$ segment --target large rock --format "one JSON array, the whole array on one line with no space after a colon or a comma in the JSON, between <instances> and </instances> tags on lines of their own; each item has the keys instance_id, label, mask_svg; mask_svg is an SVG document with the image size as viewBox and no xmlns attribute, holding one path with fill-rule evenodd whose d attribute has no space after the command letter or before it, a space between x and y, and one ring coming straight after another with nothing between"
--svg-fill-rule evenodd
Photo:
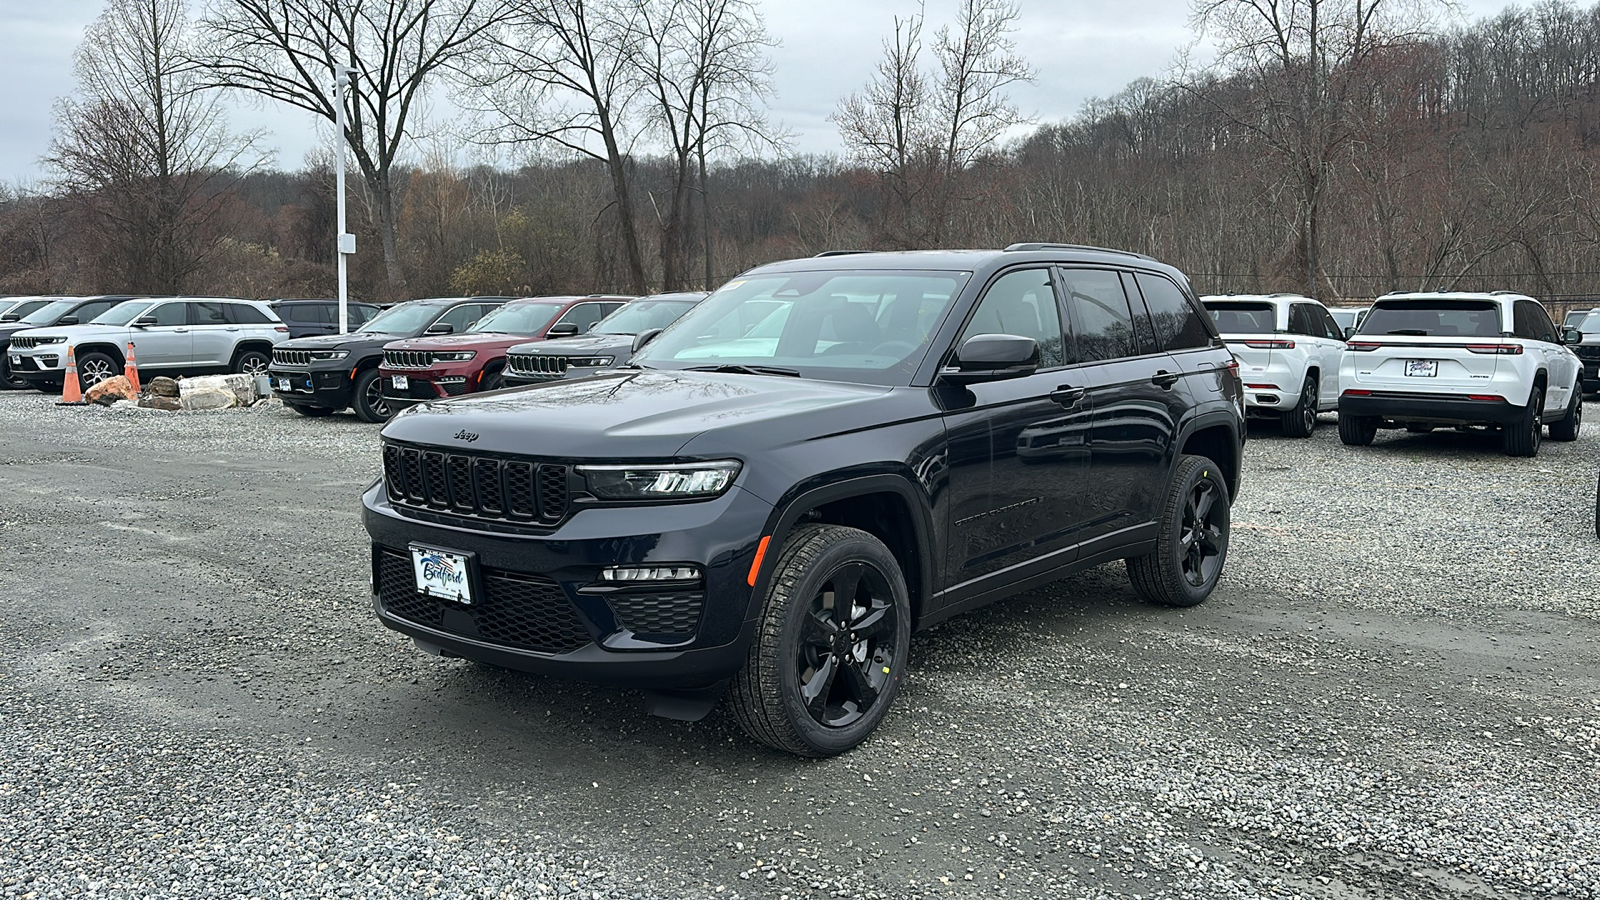
<instances>
[{"instance_id":1,"label":"large rock","mask_svg":"<svg viewBox=\"0 0 1600 900\"><path fill-rule=\"evenodd\" d=\"M90 388L85 395L85 399L90 402L106 406L110 406L119 400L137 400L138 394L129 380L124 376L116 376L102 381Z\"/></svg>"},{"instance_id":2,"label":"large rock","mask_svg":"<svg viewBox=\"0 0 1600 900\"><path fill-rule=\"evenodd\" d=\"M186 410L219 409L251 405L256 399L254 381L251 376L240 374L205 376L183 379L178 382L181 407Z\"/></svg>"},{"instance_id":3,"label":"large rock","mask_svg":"<svg viewBox=\"0 0 1600 900\"><path fill-rule=\"evenodd\" d=\"M148 385L148 392L155 396L171 398L176 398L180 396L179 383L174 379L163 375L152 378Z\"/></svg>"},{"instance_id":4,"label":"large rock","mask_svg":"<svg viewBox=\"0 0 1600 900\"><path fill-rule=\"evenodd\" d=\"M182 408L179 399L172 396L146 395L140 398L139 407L158 410L176 411Z\"/></svg>"}]
</instances>

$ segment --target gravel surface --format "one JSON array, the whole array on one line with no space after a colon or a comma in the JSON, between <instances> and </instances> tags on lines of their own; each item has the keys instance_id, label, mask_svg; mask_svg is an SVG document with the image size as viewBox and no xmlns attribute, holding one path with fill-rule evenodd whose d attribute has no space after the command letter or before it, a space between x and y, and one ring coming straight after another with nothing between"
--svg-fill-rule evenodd
<instances>
[{"instance_id":1,"label":"gravel surface","mask_svg":"<svg viewBox=\"0 0 1600 900\"><path fill-rule=\"evenodd\" d=\"M636 695L424 656L372 618L357 493L377 475L376 430L346 414L310 421L280 407L184 414L59 408L35 393L0 393L0 752L0 897L217 897L906 898L1285 898L1600 897L1600 545L1592 531L1600 431L1521 461L1501 456L1494 437L1383 432L1371 448L1341 447L1328 416L1309 441L1253 429L1225 580L1209 603L1184 611L1140 605L1116 564L960 617L914 638L910 674L896 709L873 739L843 758L808 762L769 752L746 739L723 713L689 725L644 717Z\"/></svg>"}]
</instances>

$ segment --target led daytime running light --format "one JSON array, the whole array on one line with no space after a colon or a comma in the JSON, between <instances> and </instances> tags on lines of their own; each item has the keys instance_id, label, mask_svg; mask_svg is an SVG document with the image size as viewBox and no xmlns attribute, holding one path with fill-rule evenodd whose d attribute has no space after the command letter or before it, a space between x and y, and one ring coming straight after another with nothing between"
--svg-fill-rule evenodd
<instances>
[{"instance_id":1,"label":"led daytime running light","mask_svg":"<svg viewBox=\"0 0 1600 900\"><path fill-rule=\"evenodd\" d=\"M693 566L642 566L640 567L606 567L601 570L601 580L611 582L699 581L701 577L700 568Z\"/></svg>"}]
</instances>

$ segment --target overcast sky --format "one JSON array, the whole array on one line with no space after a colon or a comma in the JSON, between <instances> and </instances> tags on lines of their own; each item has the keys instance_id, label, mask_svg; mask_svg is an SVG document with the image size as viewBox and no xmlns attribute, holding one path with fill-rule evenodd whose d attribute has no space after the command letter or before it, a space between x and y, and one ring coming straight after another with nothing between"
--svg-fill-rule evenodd
<instances>
[{"instance_id":1,"label":"overcast sky","mask_svg":"<svg viewBox=\"0 0 1600 900\"><path fill-rule=\"evenodd\" d=\"M1019 87L1013 95L1024 111L1047 123L1072 116L1088 98L1115 94L1135 78L1162 75L1192 37L1188 24L1189 0L1021 0L1021 28L1016 36L1019 50L1038 71L1035 84ZM893 17L915 11L916 0L760 0L770 33L782 44L774 53L776 94L771 117L791 129L798 152L837 152L838 134L827 118L841 98L863 87L880 55L882 38L892 30ZM45 175L38 161L49 147L54 100L75 90L71 59L85 28L103 8L103 0L0 0L0 83L6 91L0 106L0 180L37 180ZM299 169L309 149L329 140L332 128L320 129L308 114L236 101L230 121L236 130L263 129L278 168ZM927 0L928 37L949 18L957 0ZM1464 0L1464 12L1470 19L1492 14L1506 6L1504 0ZM445 119L444 105L435 104L435 119Z\"/></svg>"}]
</instances>

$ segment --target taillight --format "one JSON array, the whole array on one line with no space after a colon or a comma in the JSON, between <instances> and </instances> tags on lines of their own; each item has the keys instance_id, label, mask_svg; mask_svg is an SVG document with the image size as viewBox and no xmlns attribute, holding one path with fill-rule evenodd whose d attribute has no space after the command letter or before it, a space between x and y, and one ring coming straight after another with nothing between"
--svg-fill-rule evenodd
<instances>
[{"instance_id":1,"label":"taillight","mask_svg":"<svg viewBox=\"0 0 1600 900\"><path fill-rule=\"evenodd\" d=\"M290 329L286 326L281 325L275 327L274 330L275 332L284 333L289 333Z\"/></svg>"},{"instance_id":2,"label":"taillight","mask_svg":"<svg viewBox=\"0 0 1600 900\"><path fill-rule=\"evenodd\" d=\"M1244 385L1246 388L1260 390L1283 390L1276 385L1263 383L1261 384L1254 384L1248 383Z\"/></svg>"},{"instance_id":3,"label":"taillight","mask_svg":"<svg viewBox=\"0 0 1600 900\"><path fill-rule=\"evenodd\" d=\"M1469 395L1468 399L1473 401L1490 402L1506 402L1504 397L1497 395Z\"/></svg>"},{"instance_id":4,"label":"taillight","mask_svg":"<svg viewBox=\"0 0 1600 900\"><path fill-rule=\"evenodd\" d=\"M1255 349L1264 349L1268 350L1281 349L1295 349L1295 342L1292 340L1247 340L1243 342L1247 347Z\"/></svg>"},{"instance_id":5,"label":"taillight","mask_svg":"<svg viewBox=\"0 0 1600 900\"><path fill-rule=\"evenodd\" d=\"M1372 396L1372 390L1352 389L1343 390L1343 396Z\"/></svg>"},{"instance_id":6,"label":"taillight","mask_svg":"<svg viewBox=\"0 0 1600 900\"><path fill-rule=\"evenodd\" d=\"M1351 351L1362 352L1373 351L1381 348L1382 344L1375 342L1365 342L1349 341L1346 345L1346 349Z\"/></svg>"},{"instance_id":7,"label":"taillight","mask_svg":"<svg viewBox=\"0 0 1600 900\"><path fill-rule=\"evenodd\" d=\"M1524 351L1522 345L1516 344L1470 344L1465 347L1471 352L1480 354L1503 355L1521 355Z\"/></svg>"}]
</instances>

